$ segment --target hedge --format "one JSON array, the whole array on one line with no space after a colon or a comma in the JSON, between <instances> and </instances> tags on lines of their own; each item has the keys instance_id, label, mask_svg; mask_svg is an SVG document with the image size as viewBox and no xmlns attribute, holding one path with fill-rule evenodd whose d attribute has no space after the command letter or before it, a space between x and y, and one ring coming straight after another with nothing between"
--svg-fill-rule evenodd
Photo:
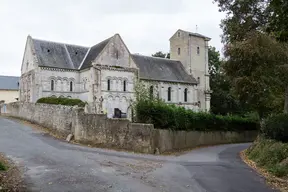
<instances>
[{"instance_id":1,"label":"hedge","mask_svg":"<svg viewBox=\"0 0 288 192\"><path fill-rule=\"evenodd\" d=\"M267 118L264 122L261 128L261 132L264 136L265 138L270 139L271 139L283 142L288 142L288 114L279 114L277 115L273 115Z\"/></svg>"},{"instance_id":2,"label":"hedge","mask_svg":"<svg viewBox=\"0 0 288 192\"><path fill-rule=\"evenodd\" d=\"M168 105L162 101L147 100L143 99L138 101L135 105L135 110L138 123L150 123L154 124L155 128L162 129L182 130L199 131L234 131L241 132L239 131L260 130L260 125L258 120L249 118L245 118L237 116L223 116L200 112L201 113L194 112L175 105Z\"/></svg>"},{"instance_id":3,"label":"hedge","mask_svg":"<svg viewBox=\"0 0 288 192\"><path fill-rule=\"evenodd\" d=\"M79 107L83 107L85 106L85 102L81 101L83 100L77 99L64 98L50 97L46 97L38 99L37 103L41 103L52 104L60 105L73 106L78 105Z\"/></svg>"}]
</instances>

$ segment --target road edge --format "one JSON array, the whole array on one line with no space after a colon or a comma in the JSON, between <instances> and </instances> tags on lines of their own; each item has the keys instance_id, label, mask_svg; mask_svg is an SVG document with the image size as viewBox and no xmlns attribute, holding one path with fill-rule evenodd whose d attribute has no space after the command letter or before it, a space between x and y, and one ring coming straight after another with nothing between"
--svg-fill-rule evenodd
<instances>
[{"instance_id":1,"label":"road edge","mask_svg":"<svg viewBox=\"0 0 288 192\"><path fill-rule=\"evenodd\" d=\"M248 165L248 166L254 170L263 177L265 178L267 184L273 188L278 190L281 192L288 192L288 181L286 181L280 178L276 177L269 173L264 169L256 165L256 162L253 161L248 158L246 154L247 149L244 150L240 152L240 156L243 162Z\"/></svg>"}]
</instances>

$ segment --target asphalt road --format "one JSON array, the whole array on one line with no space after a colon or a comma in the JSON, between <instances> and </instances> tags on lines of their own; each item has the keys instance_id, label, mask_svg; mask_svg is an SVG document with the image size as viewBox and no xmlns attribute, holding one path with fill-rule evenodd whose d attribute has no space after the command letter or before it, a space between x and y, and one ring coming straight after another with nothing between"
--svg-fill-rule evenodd
<instances>
[{"instance_id":1,"label":"asphalt road","mask_svg":"<svg viewBox=\"0 0 288 192\"><path fill-rule=\"evenodd\" d=\"M249 146L249 144L224 145L213 147L198 149L181 156L175 157L144 155L100 149L95 149L71 144L57 140L49 136L26 125L0 117L0 151L12 159L20 166L25 168L24 177L27 183L29 191L56 192L78 192L93 191L100 192L104 191L115 192L207 192L272 192L273 190L266 185L264 179L243 163L239 157L238 153Z\"/></svg>"}]
</instances>

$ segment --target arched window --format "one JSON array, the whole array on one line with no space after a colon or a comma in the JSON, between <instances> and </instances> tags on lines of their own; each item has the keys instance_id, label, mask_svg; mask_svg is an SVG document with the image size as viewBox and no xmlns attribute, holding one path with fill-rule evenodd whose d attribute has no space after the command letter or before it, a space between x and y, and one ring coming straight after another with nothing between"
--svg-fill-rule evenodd
<instances>
[{"instance_id":1,"label":"arched window","mask_svg":"<svg viewBox=\"0 0 288 192\"><path fill-rule=\"evenodd\" d=\"M109 92L110 88L110 79L108 79L107 82L107 89Z\"/></svg>"},{"instance_id":2,"label":"arched window","mask_svg":"<svg viewBox=\"0 0 288 192\"><path fill-rule=\"evenodd\" d=\"M149 92L150 98L153 98L153 93L154 95L153 90L154 89L153 86L150 86L150 88Z\"/></svg>"},{"instance_id":3,"label":"arched window","mask_svg":"<svg viewBox=\"0 0 288 192\"><path fill-rule=\"evenodd\" d=\"M178 55L182 54L181 53L181 49L179 47L178 49Z\"/></svg>"},{"instance_id":4,"label":"arched window","mask_svg":"<svg viewBox=\"0 0 288 192\"><path fill-rule=\"evenodd\" d=\"M123 90L125 93L126 89L126 85L127 83L125 79L123 82Z\"/></svg>"},{"instance_id":5,"label":"arched window","mask_svg":"<svg viewBox=\"0 0 288 192\"><path fill-rule=\"evenodd\" d=\"M184 102L187 102L188 99L187 98L188 91L186 87L184 90Z\"/></svg>"},{"instance_id":6,"label":"arched window","mask_svg":"<svg viewBox=\"0 0 288 192\"><path fill-rule=\"evenodd\" d=\"M51 80L51 91L54 91L54 80Z\"/></svg>"},{"instance_id":7,"label":"arched window","mask_svg":"<svg viewBox=\"0 0 288 192\"><path fill-rule=\"evenodd\" d=\"M197 47L197 52L198 56L200 53L200 49L201 48Z\"/></svg>"},{"instance_id":8,"label":"arched window","mask_svg":"<svg viewBox=\"0 0 288 192\"><path fill-rule=\"evenodd\" d=\"M168 90L168 101L171 101L171 87L169 87Z\"/></svg>"},{"instance_id":9,"label":"arched window","mask_svg":"<svg viewBox=\"0 0 288 192\"><path fill-rule=\"evenodd\" d=\"M180 32L178 32L178 37L180 37Z\"/></svg>"},{"instance_id":10,"label":"arched window","mask_svg":"<svg viewBox=\"0 0 288 192\"><path fill-rule=\"evenodd\" d=\"M70 81L70 92L74 91L73 90L73 83L74 82Z\"/></svg>"}]
</instances>

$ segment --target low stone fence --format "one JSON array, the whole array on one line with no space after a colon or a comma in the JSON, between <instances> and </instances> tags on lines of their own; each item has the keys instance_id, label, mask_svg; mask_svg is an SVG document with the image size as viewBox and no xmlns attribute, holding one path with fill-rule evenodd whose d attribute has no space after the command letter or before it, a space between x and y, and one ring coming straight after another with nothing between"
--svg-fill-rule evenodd
<instances>
[{"instance_id":1,"label":"low stone fence","mask_svg":"<svg viewBox=\"0 0 288 192\"><path fill-rule=\"evenodd\" d=\"M188 132L182 131L175 131L155 129L152 124L144 124L132 123L125 119L110 119L101 114L89 114L85 113L83 108L33 103L27 103L15 102L7 105L7 113L11 116L27 120L45 127L65 136L69 134L73 134L76 141L83 143L86 143L98 146L109 147L130 150L137 152L148 153L154 153L157 147L160 153L176 150L206 145L222 144L240 142L252 142L256 137L258 133L254 131L240 132L200 132L192 131Z\"/></svg>"}]
</instances>

